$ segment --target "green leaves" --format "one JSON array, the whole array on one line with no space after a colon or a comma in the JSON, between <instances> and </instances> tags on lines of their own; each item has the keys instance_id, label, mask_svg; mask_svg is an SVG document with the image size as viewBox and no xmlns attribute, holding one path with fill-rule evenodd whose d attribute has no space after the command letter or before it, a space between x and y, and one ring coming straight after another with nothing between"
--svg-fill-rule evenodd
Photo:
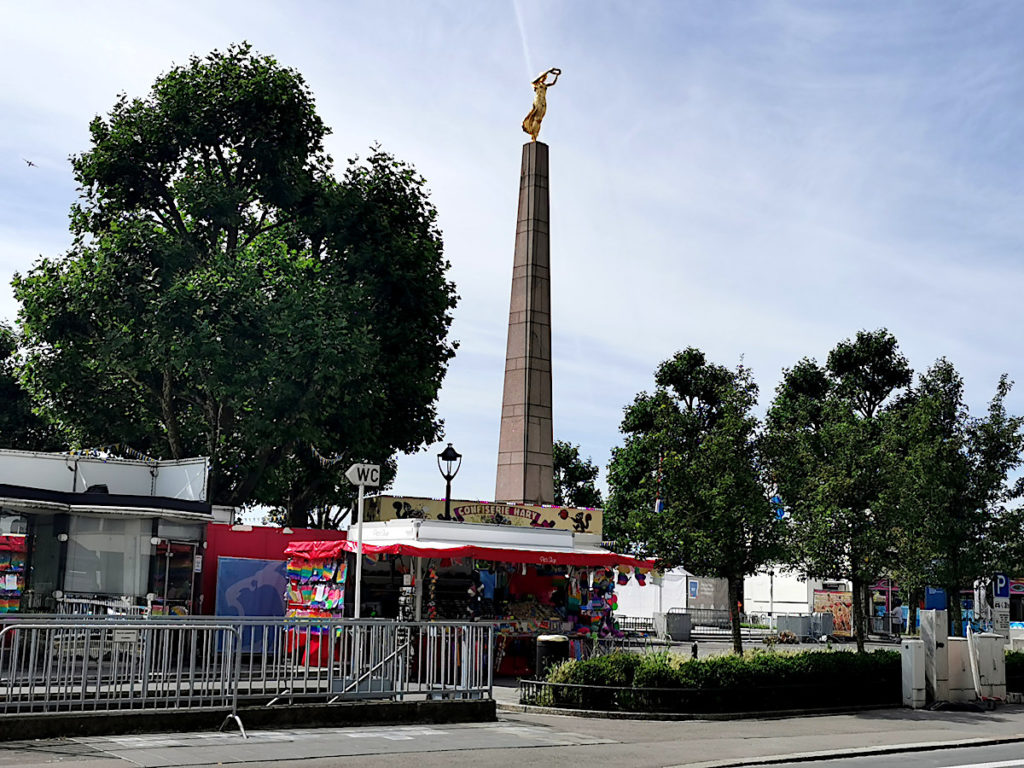
<instances>
[{"instance_id":1,"label":"green leaves","mask_svg":"<svg viewBox=\"0 0 1024 768\"><path fill-rule=\"evenodd\" d=\"M976 579L987 577L1004 568L1013 570L1020 565L1021 532L1019 513L1003 508L1013 495L1007 485L1008 475L1020 466L1024 445L1024 418L1007 416L1004 404L1010 385L1005 376L1000 379L985 418L971 417L964 399L963 379L950 362L942 358L926 371L890 421L887 435L894 457L895 481L882 499L892 520L895 543L890 569L903 586L920 589L927 585L943 586L951 595L973 587ZM959 600L951 603L954 621L959 621Z\"/></svg>"},{"instance_id":2,"label":"green leaves","mask_svg":"<svg viewBox=\"0 0 1024 768\"><path fill-rule=\"evenodd\" d=\"M0 412L0 444L25 450L44 451L59 450L63 445L57 428L34 412L31 398L18 379L18 340L15 331L6 324L0 323L0 403L4 404Z\"/></svg>"},{"instance_id":3,"label":"green leaves","mask_svg":"<svg viewBox=\"0 0 1024 768\"><path fill-rule=\"evenodd\" d=\"M623 421L624 445L614 450L608 473L611 495L606 511L606 526L613 537L670 567L682 565L694 573L729 579L735 593L741 580L778 557L784 524L775 519L760 470L758 423L752 413L758 392L749 370L741 366L734 371L708 362L701 351L690 347L661 364L654 375L657 387L653 394L641 393L625 411ZM734 618L734 642L740 650L738 614Z\"/></svg>"},{"instance_id":4,"label":"green leaves","mask_svg":"<svg viewBox=\"0 0 1024 768\"><path fill-rule=\"evenodd\" d=\"M583 460L579 454L579 446L557 439L553 445L554 495L554 504L580 508L600 508L603 504L602 496L595 483L599 470L589 459Z\"/></svg>"},{"instance_id":5,"label":"green leaves","mask_svg":"<svg viewBox=\"0 0 1024 768\"><path fill-rule=\"evenodd\" d=\"M262 503L289 508L300 525L309 511L329 503L337 489L336 472L302 460L311 446L385 463L396 450L410 451L440 436L435 401L453 347L446 339L456 299L424 182L411 167L375 148L364 162L352 161L340 180L333 178L322 144L326 132L302 76L241 44L169 70L144 99L119 99L109 114L91 123L92 148L71 160L84 197L71 211L75 246L64 257L41 260L28 275L14 278L26 353L24 378L38 401L82 443L126 442L154 455L209 455L212 461L211 494L217 504Z\"/></svg>"}]
</instances>

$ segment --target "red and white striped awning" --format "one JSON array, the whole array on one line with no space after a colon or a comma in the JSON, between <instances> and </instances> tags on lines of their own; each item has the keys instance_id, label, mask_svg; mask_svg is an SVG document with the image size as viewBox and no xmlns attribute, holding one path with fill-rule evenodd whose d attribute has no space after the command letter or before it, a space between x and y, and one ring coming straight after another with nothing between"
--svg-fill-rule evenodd
<instances>
[{"instance_id":1,"label":"red and white striped awning","mask_svg":"<svg viewBox=\"0 0 1024 768\"><path fill-rule=\"evenodd\" d=\"M602 567L613 567L621 565L650 569L654 569L654 561L641 559L612 552L603 548L585 545L577 545L570 549L542 549L525 546L492 546L450 541L415 538L390 540L382 543L364 542L363 555L405 555L418 557L459 559L464 558L521 564L536 564ZM357 552L357 543L354 539L334 541L296 541L289 544L285 551L287 555L309 559L328 559L337 557L344 552Z\"/></svg>"}]
</instances>

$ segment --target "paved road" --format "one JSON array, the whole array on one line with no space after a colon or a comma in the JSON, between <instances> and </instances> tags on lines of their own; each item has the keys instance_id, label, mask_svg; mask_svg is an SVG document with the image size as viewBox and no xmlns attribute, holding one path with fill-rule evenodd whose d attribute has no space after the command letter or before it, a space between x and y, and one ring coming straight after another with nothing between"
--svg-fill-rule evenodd
<instances>
[{"instance_id":1,"label":"paved road","mask_svg":"<svg viewBox=\"0 0 1024 768\"><path fill-rule=\"evenodd\" d=\"M199 733L80 738L0 744L0 768L29 768L59 764L64 768L153 768L245 764L247 768L265 765L275 768L343 768L352 767L451 768L550 766L561 768L662 768L669 766L749 765L770 755L779 758L805 753L870 747L1014 737L1023 741L982 755L974 763L1006 759L1004 755L1024 757L1024 707L1007 707L988 713L877 711L853 715L716 722L629 721L542 715L506 715L497 723L452 725L262 731L252 732L248 741L235 734ZM950 751L918 755L876 756L858 766L898 765L902 768L971 765ZM950 757L950 762L908 762L918 759Z\"/></svg>"},{"instance_id":2,"label":"paved road","mask_svg":"<svg viewBox=\"0 0 1024 768\"><path fill-rule=\"evenodd\" d=\"M966 749L945 750L841 759L828 759L820 761L807 761L771 764L771 768L1024 768L1024 747L1020 743L988 747L977 747ZM767 764L762 763L763 768L768 768Z\"/></svg>"}]
</instances>

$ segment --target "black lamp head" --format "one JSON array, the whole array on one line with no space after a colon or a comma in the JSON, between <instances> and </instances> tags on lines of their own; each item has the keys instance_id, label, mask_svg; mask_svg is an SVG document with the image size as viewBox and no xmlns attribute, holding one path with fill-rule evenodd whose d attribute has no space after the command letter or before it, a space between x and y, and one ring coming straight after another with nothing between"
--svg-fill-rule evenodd
<instances>
[{"instance_id":1,"label":"black lamp head","mask_svg":"<svg viewBox=\"0 0 1024 768\"><path fill-rule=\"evenodd\" d=\"M461 460L462 456L454 449L451 443L448 443L446 448L438 455L438 465L441 472L442 476L449 480L455 476L461 466ZM441 462L444 462L446 466L442 469ZM452 465L456 465L453 472Z\"/></svg>"}]
</instances>

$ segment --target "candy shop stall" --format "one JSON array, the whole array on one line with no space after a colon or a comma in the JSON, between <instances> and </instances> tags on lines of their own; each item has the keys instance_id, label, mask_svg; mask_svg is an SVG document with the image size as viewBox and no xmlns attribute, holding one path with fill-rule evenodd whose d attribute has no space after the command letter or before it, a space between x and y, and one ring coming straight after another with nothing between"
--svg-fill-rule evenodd
<instances>
[{"instance_id":1,"label":"candy shop stall","mask_svg":"<svg viewBox=\"0 0 1024 768\"><path fill-rule=\"evenodd\" d=\"M569 654L580 658L596 639L621 636L614 615L617 605L615 586L633 580L643 585L654 563L611 552L598 546L597 536L560 531L421 520L393 521L364 524L363 549L362 616L425 621L478 621L496 624L495 666L497 675L524 675L533 670L537 636L555 633L569 637ZM317 580L315 562L337 558L337 567L358 548L357 540L326 542L292 542L288 548L290 585L296 573L299 600L294 601L297 610L315 612L338 597L329 584ZM311 574L305 581L301 563L308 563ZM348 574L353 574L354 559L349 560ZM344 615L353 616L351 603Z\"/></svg>"},{"instance_id":2,"label":"candy shop stall","mask_svg":"<svg viewBox=\"0 0 1024 768\"><path fill-rule=\"evenodd\" d=\"M22 595L25 589L27 544L25 535L0 535L0 614L14 613L20 611Z\"/></svg>"},{"instance_id":3,"label":"candy shop stall","mask_svg":"<svg viewBox=\"0 0 1024 768\"><path fill-rule=\"evenodd\" d=\"M303 546L300 551L293 552L287 547L286 552L289 556L286 573L286 616L290 618L339 618L345 616L345 588L348 570L347 554L331 546L336 542L296 542ZM300 653L304 662L317 665L327 661L329 644L324 633L329 630L311 623L299 630L291 630L288 640L288 653Z\"/></svg>"}]
</instances>

